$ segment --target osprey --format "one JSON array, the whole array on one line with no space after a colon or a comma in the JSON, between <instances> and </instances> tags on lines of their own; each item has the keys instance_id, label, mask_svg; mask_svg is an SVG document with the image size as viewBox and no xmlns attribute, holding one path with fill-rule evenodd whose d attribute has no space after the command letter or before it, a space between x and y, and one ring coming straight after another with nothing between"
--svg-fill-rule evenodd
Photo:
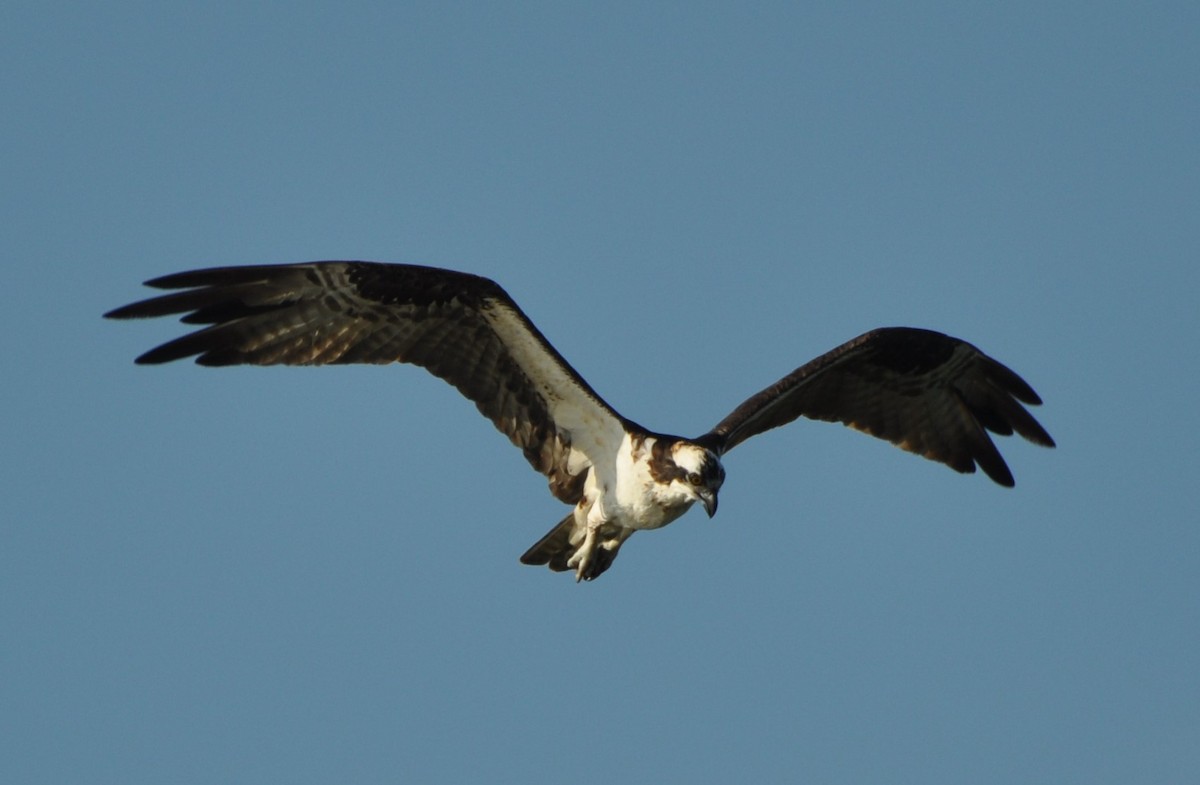
<instances>
[{"instance_id":1,"label":"osprey","mask_svg":"<svg viewBox=\"0 0 1200 785\"><path fill-rule=\"evenodd\" d=\"M593 580L610 567L624 542L636 531L666 526L699 502L709 517L715 515L725 474L721 457L750 437L802 417L840 422L967 474L979 467L1000 486L1013 486L1013 477L987 432L1018 435L1050 448L1054 440L1021 404L1041 404L1039 397L1017 374L964 341L930 330L901 327L874 329L818 357L743 402L707 433L692 439L650 431L614 411L562 357L499 284L477 275L417 265L333 261L298 264L213 268L169 275L146 282L154 288L183 290L124 306L105 315L120 319L182 314L181 322L206 326L140 355L137 364L156 364L194 356L200 366L403 362L421 366L456 387L521 450L532 467L547 477L551 493L573 509L521 557L521 562L574 573L577 580Z\"/></svg>"}]
</instances>

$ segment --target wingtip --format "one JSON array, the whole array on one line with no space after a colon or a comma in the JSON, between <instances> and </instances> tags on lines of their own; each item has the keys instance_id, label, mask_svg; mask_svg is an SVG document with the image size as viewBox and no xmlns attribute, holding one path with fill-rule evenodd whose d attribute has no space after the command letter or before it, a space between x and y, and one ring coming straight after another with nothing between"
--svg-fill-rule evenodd
<instances>
[{"instance_id":1,"label":"wingtip","mask_svg":"<svg viewBox=\"0 0 1200 785\"><path fill-rule=\"evenodd\" d=\"M103 314L101 318L110 319L124 319L135 318L139 315L135 307L138 303L122 306L108 311Z\"/></svg>"},{"instance_id":2,"label":"wingtip","mask_svg":"<svg viewBox=\"0 0 1200 785\"><path fill-rule=\"evenodd\" d=\"M158 347L142 354L135 358L134 363L137 365L156 365L163 364L177 358L166 356L158 350L162 347Z\"/></svg>"}]
</instances>

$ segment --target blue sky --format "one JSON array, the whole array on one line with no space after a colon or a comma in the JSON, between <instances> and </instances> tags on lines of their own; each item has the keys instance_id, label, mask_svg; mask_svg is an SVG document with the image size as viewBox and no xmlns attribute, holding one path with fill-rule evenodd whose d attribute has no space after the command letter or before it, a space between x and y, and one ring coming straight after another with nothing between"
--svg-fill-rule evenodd
<instances>
[{"instance_id":1,"label":"blue sky","mask_svg":"<svg viewBox=\"0 0 1200 785\"><path fill-rule=\"evenodd\" d=\"M0 496L0 780L9 783L623 781L1191 783L1200 771L1200 592L1195 400L1200 172L1195 3L824 4L8 3L0 15L0 193L5 221L3 492ZM1017 369L1047 401L1037 414L1061 446L1052 451L1004 438L1015 490L957 474L836 426L803 422L758 438L729 456L720 512L634 537L613 569L592 585L517 564L517 557L564 513L514 449L452 389L412 367L293 369L134 367L133 356L180 332L174 322L108 323L99 314L144 295L141 280L191 267L334 258L407 261L466 269L498 279L612 406L655 429L696 435L792 367L873 326L911 323L963 336Z\"/></svg>"}]
</instances>

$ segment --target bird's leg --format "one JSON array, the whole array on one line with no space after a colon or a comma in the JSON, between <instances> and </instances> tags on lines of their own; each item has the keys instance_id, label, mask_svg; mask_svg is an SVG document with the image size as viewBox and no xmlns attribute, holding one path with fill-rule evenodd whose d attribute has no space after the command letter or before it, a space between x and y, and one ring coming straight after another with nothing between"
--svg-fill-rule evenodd
<instances>
[{"instance_id":1,"label":"bird's leg","mask_svg":"<svg viewBox=\"0 0 1200 785\"><path fill-rule=\"evenodd\" d=\"M584 540L567 562L567 567L575 567L577 583L589 575L589 571L597 544L597 529L589 523L586 528Z\"/></svg>"}]
</instances>

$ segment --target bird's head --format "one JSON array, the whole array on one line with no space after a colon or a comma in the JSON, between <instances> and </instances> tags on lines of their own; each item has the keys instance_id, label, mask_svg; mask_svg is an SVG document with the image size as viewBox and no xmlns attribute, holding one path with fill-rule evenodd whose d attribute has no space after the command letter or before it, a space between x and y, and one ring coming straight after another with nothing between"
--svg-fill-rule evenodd
<instances>
[{"instance_id":1,"label":"bird's head","mask_svg":"<svg viewBox=\"0 0 1200 785\"><path fill-rule=\"evenodd\" d=\"M701 503L710 518L716 513L718 505L718 493L725 479L725 471L716 453L698 444L682 440L672 445L671 456L676 469L673 473L672 484L677 484L685 493Z\"/></svg>"}]
</instances>

